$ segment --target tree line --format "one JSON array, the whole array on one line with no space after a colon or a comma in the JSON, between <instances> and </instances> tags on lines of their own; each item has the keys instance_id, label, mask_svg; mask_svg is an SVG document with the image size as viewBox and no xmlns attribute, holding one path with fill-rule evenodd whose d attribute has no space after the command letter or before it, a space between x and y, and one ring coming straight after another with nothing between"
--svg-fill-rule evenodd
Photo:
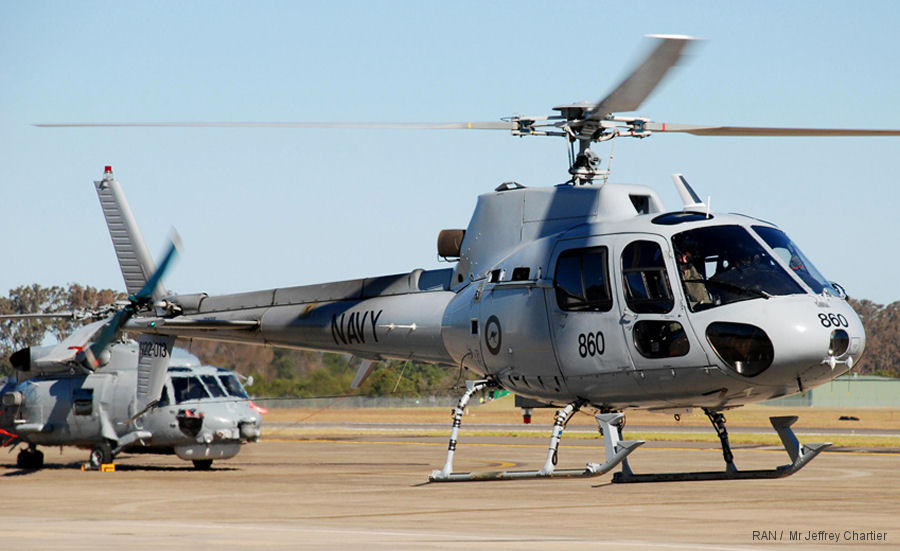
<instances>
[{"instance_id":1,"label":"tree line","mask_svg":"<svg viewBox=\"0 0 900 551\"><path fill-rule=\"evenodd\" d=\"M352 392L370 396L396 396L417 397L452 394L451 388L458 382L459 372L455 369L420 363L395 361L378 363L358 392L349 390L357 368L348 355L200 340L178 340L176 345L194 354L205 364L223 367L254 378L251 394L268 397L304 397L345 395ZM900 378L900 301L883 306L867 300L850 299L850 303L860 316L867 333L867 345L864 357L853 370L860 374L870 374ZM90 311L126 299L125 294L114 290L95 288L72 283L67 286L42 287L36 284L11 289L6 297L0 297L0 314L72 311ZM70 318L61 318L0 321L0 376L13 374L8 358L11 353L26 346L41 345L48 337L60 341L85 322Z\"/></svg>"}]
</instances>

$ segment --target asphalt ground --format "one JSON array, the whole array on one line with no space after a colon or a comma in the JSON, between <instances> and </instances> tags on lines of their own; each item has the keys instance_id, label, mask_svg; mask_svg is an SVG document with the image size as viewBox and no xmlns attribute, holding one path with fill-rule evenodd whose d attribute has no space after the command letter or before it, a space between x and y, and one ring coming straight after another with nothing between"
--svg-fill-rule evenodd
<instances>
[{"instance_id":1,"label":"asphalt ground","mask_svg":"<svg viewBox=\"0 0 900 551\"><path fill-rule=\"evenodd\" d=\"M777 549L900 549L900 454L893 451L824 452L793 477L769 480L612 484L610 473L596 478L455 483L426 483L429 472L443 465L448 438L414 434L333 434L318 429L315 434L269 435L260 443L247 445L235 459L215 463L212 470L200 473L173 456L120 455L115 472L81 472L86 450L45 449L47 469L23 472L15 467L15 453L0 456L0 487L3 491L2 535L5 547L19 549L511 549L522 550L559 548L700 550ZM455 463L457 470L504 469L539 469L546 457L547 437L466 437L463 432ZM634 472L721 469L721 452L707 443L649 442L631 455ZM605 453L599 440L563 440L558 468L581 467L588 461L601 461ZM783 448L759 446L735 447L736 464L743 469L769 468L788 462Z\"/></svg>"}]
</instances>

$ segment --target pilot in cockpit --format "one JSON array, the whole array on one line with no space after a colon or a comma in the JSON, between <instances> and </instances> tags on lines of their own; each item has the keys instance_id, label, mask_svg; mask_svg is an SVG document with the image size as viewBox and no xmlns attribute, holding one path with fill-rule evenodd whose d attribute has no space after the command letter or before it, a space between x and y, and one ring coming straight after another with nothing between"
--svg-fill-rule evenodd
<instances>
[{"instance_id":1,"label":"pilot in cockpit","mask_svg":"<svg viewBox=\"0 0 900 551\"><path fill-rule=\"evenodd\" d=\"M692 310L696 304L705 304L711 302L705 283L705 279L695 263L693 254L689 247L678 252L676 256L679 270L679 274L682 280L688 301Z\"/></svg>"}]
</instances>

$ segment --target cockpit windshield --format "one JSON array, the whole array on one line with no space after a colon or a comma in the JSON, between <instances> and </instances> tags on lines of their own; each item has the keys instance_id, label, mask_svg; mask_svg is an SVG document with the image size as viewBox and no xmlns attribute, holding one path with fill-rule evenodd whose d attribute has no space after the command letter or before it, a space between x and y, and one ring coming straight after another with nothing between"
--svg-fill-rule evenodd
<instances>
[{"instance_id":1,"label":"cockpit windshield","mask_svg":"<svg viewBox=\"0 0 900 551\"><path fill-rule=\"evenodd\" d=\"M776 228L765 226L753 226L752 228L798 277L811 288L813 292L818 294L824 291L834 296L840 296L839 292L821 274L805 256L791 239L783 232Z\"/></svg>"},{"instance_id":2,"label":"cockpit windshield","mask_svg":"<svg viewBox=\"0 0 900 551\"><path fill-rule=\"evenodd\" d=\"M229 374L225 375L219 375L218 377L227 391L229 395L240 398L249 399L249 397L241 384L233 374Z\"/></svg>"},{"instance_id":3,"label":"cockpit windshield","mask_svg":"<svg viewBox=\"0 0 900 551\"><path fill-rule=\"evenodd\" d=\"M778 295L803 294L803 290L747 230L737 225L726 225L700 228L679 233L672 237L679 275L691 311L699 311L735 302Z\"/></svg>"},{"instance_id":4,"label":"cockpit windshield","mask_svg":"<svg viewBox=\"0 0 900 551\"><path fill-rule=\"evenodd\" d=\"M204 387L199 379L195 376L173 376L171 380L176 403L181 403L186 401L210 398L208 391Z\"/></svg>"},{"instance_id":5,"label":"cockpit windshield","mask_svg":"<svg viewBox=\"0 0 900 551\"><path fill-rule=\"evenodd\" d=\"M213 375L202 375L201 378L207 389L213 397L219 398L227 396L226 392L222 388L219 384L217 378Z\"/></svg>"}]
</instances>

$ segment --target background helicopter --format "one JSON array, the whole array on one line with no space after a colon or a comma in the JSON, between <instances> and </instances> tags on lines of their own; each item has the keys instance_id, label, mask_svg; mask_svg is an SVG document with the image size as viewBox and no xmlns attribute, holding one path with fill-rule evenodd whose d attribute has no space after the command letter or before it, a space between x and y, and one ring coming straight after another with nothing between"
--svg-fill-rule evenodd
<instances>
[{"instance_id":1,"label":"background helicopter","mask_svg":"<svg viewBox=\"0 0 900 551\"><path fill-rule=\"evenodd\" d=\"M172 454L192 462L197 469L208 469L215 459L227 459L237 454L242 443L258 441L262 411L250 401L240 382L231 371L201 365L197 358L178 348L173 349L160 402L153 408L139 415L136 396L139 350L139 344L131 339L112 343L103 354L103 367L91 372L74 371L69 363L43 361L39 358L57 354L67 349L71 341L33 351L36 359L29 365L16 363L16 378L1 386L0 432L3 446L24 445L17 456L17 466L23 469L41 469L45 457L37 446L73 446L91 449L88 465L94 470L112 461L120 452Z\"/></svg>"},{"instance_id":2,"label":"background helicopter","mask_svg":"<svg viewBox=\"0 0 900 551\"><path fill-rule=\"evenodd\" d=\"M485 377L471 383L457 406L446 465L431 480L471 480L489 476L451 471L462 410L474 391L499 386L542 403L563 406L557 416L547 460L541 471L491 473L494 478L594 476L623 464L616 481L772 477L792 474L824 448L824 444L800 446L789 427L795 419L772 418L792 463L768 471L738 471L733 462L722 410L805 390L850 370L864 350L866 334L840 289L824 279L799 249L778 227L754 218L712 212L681 176L674 177L684 208L667 213L654 189L608 183L590 144L622 137L645 138L658 131L717 136L900 136L900 131L683 125L615 114L637 109L679 59L690 38L662 35L657 46L615 90L600 102L559 105L557 116L513 117L502 121L441 124L403 123L118 123L51 125L47 126L251 126L504 129L517 136L536 135L564 137L570 146L570 184L541 190L510 182L481 197L467 229L442 232L437 244L440 256L456 261L456 267L333 283L210 297L203 294L170 296L156 301L150 311L125 323L129 329L158 335L216 339L349 352L365 359L409 358L463 367ZM633 475L624 458L641 443L619 441L621 410L632 408L666 409L703 407L720 437L727 469L722 472ZM594 408L607 444L607 462L580 470L555 470L558 442L567 419L581 407ZM98 187L113 180L109 170Z\"/></svg>"},{"instance_id":3,"label":"background helicopter","mask_svg":"<svg viewBox=\"0 0 900 551\"><path fill-rule=\"evenodd\" d=\"M17 457L17 466L27 469L42 468L44 456L37 446L76 446L91 449L89 464L94 469L111 462L122 451L141 453L173 453L185 460L191 460L197 469L209 469L214 459L227 459L237 454L243 442L255 442L259 439L262 409L251 402L237 377L227 370L201 365L197 358L173 348L174 338L142 335L137 342L121 338L121 328L134 313L167 293L159 282L176 254L178 239L175 234L157 270L134 223L131 210L115 189L97 188L115 248L122 263L122 272L129 295L127 301L91 312L44 313L3 315L0 319L71 316L76 319L100 318L78 329L55 345L23 348L9 356L16 376L0 388L0 435L4 436L3 446L26 444Z\"/></svg>"}]
</instances>

